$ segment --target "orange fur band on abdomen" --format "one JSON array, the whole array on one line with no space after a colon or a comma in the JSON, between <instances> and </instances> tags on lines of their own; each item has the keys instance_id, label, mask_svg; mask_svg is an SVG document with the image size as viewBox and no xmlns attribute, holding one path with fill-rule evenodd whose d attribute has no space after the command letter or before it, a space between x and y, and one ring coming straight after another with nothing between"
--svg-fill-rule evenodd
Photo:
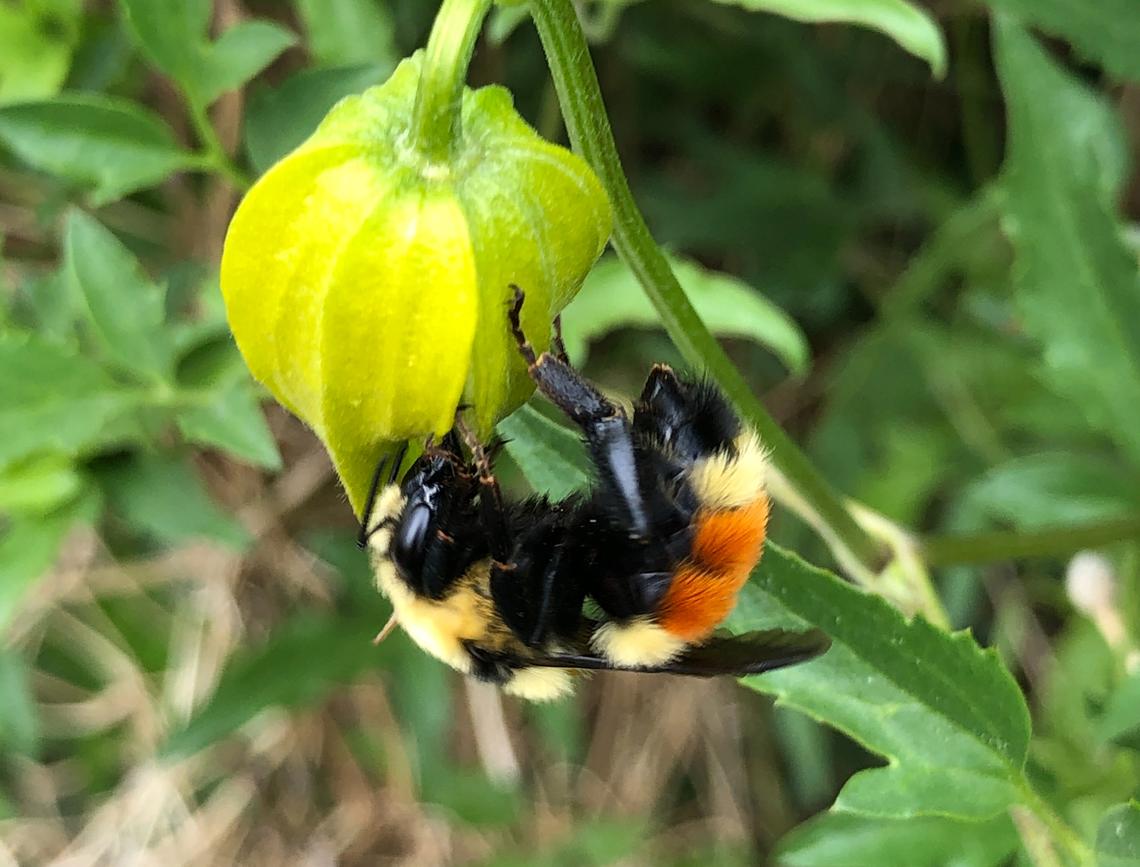
<instances>
[{"instance_id":1,"label":"orange fur band on abdomen","mask_svg":"<svg viewBox=\"0 0 1140 867\"><path fill-rule=\"evenodd\" d=\"M698 514L697 529L689 559L678 569L660 606L657 619L662 628L678 638L691 642L707 637L730 613L735 604L737 595L761 556L769 510L768 496L762 496L746 507Z\"/></svg>"}]
</instances>

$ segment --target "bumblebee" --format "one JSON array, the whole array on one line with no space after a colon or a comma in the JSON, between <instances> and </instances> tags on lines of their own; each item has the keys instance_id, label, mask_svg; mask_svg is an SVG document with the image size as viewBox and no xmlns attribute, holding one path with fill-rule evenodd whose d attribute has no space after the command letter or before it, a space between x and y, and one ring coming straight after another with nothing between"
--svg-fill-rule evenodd
<instances>
[{"instance_id":1,"label":"bumblebee","mask_svg":"<svg viewBox=\"0 0 1140 867\"><path fill-rule=\"evenodd\" d=\"M665 365L654 366L634 407L632 424L621 407L610 401L570 366L557 339L554 352L536 356L520 326L523 292L516 287L509 317L512 330L536 387L581 429L596 472L596 486L581 510L591 525L590 544L599 554L591 564L586 590L607 616L591 634L590 646L616 668L664 668L692 647L704 645L734 607L737 594L760 559L770 509L765 484L768 467L767 455L755 435L745 429L722 394L710 383L683 379ZM766 649L752 640L758 664L763 664Z\"/></svg>"},{"instance_id":2,"label":"bumblebee","mask_svg":"<svg viewBox=\"0 0 1140 867\"><path fill-rule=\"evenodd\" d=\"M497 445L482 446L461 423L440 444L430 444L397 484L403 454L394 457L382 486L383 466L377 468L359 540L370 549L379 588L393 603L393 619L425 650L463 673L498 684L507 692L538 701L556 698L571 690L576 672L605 669L706 676L755 674L804 661L824 652L830 642L822 632L771 630L730 637L712 635L735 604L736 595L761 555L769 509L763 481L767 463L763 450L713 386L680 378L664 365L652 369L631 419L570 366L557 333L550 352L536 357L518 323L524 295L516 288L508 320L536 385L581 429L596 475L592 490L554 502L540 496L505 504L492 469ZM603 614L600 620L582 614L588 598Z\"/></svg>"}]
</instances>

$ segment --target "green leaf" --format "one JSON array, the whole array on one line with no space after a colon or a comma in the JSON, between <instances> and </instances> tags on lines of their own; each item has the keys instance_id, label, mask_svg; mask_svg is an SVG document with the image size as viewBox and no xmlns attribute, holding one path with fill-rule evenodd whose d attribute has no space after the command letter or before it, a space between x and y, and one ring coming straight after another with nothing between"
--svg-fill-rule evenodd
<instances>
[{"instance_id":1,"label":"green leaf","mask_svg":"<svg viewBox=\"0 0 1140 867\"><path fill-rule=\"evenodd\" d=\"M153 113L129 101L97 94L68 94L49 101L32 102L0 108L0 140L29 165L90 188L93 205L104 204L138 190L156 185L172 173L196 165L196 158L176 144L168 127Z\"/></svg>"},{"instance_id":2,"label":"green leaf","mask_svg":"<svg viewBox=\"0 0 1140 867\"><path fill-rule=\"evenodd\" d=\"M72 339L77 315L78 300L65 266L61 265L53 270L27 274L19 286L13 306L21 305L27 312L21 318L28 328L36 332L42 337L66 342Z\"/></svg>"},{"instance_id":3,"label":"green leaf","mask_svg":"<svg viewBox=\"0 0 1140 867\"><path fill-rule=\"evenodd\" d=\"M248 21L237 24L212 43L206 38L213 4L208 0L120 0L136 42L153 63L182 86L193 104L203 107L209 105L226 91L238 87L261 70L296 39L291 32L277 25L262 21Z\"/></svg>"},{"instance_id":4,"label":"green leaf","mask_svg":"<svg viewBox=\"0 0 1140 867\"><path fill-rule=\"evenodd\" d=\"M941 78L946 70L946 47L941 31L932 15L920 7L901 0L715 0L726 5L735 5L753 11L769 12L803 22L841 22L854 24L878 30L892 39L908 52L926 61L935 76Z\"/></svg>"},{"instance_id":5,"label":"green leaf","mask_svg":"<svg viewBox=\"0 0 1140 867\"><path fill-rule=\"evenodd\" d=\"M550 420L528 403L497 425L497 432L507 440L506 451L519 466L530 485L536 492L558 500L577 490L581 490L589 478L585 451L581 439L569 429Z\"/></svg>"},{"instance_id":6,"label":"green leaf","mask_svg":"<svg viewBox=\"0 0 1140 867\"><path fill-rule=\"evenodd\" d=\"M297 7L303 21L309 49L319 63L324 65L377 64L384 79L394 69L399 57L395 43L395 26L388 6L375 0L297 0Z\"/></svg>"},{"instance_id":7,"label":"green leaf","mask_svg":"<svg viewBox=\"0 0 1140 867\"><path fill-rule=\"evenodd\" d=\"M151 62L172 77L185 84L196 75L192 67L200 61L212 12L212 0L119 0L136 42Z\"/></svg>"},{"instance_id":8,"label":"green leaf","mask_svg":"<svg viewBox=\"0 0 1140 867\"><path fill-rule=\"evenodd\" d=\"M1096 851L1098 867L1135 867L1140 864L1140 805L1135 800L1113 807L1106 813L1099 826L1096 838Z\"/></svg>"},{"instance_id":9,"label":"green leaf","mask_svg":"<svg viewBox=\"0 0 1140 867\"><path fill-rule=\"evenodd\" d=\"M882 818L933 816L973 820L989 819L1019 799L1025 785L1023 774L1030 730L1028 710L1016 683L992 651L982 651L967 633L946 634L919 617L909 621L880 597L865 593L770 543L728 623L734 631L819 626L832 637L832 648L819 660L743 681L839 730L888 760L888 766L862 771L847 781L836 802L836 808Z\"/></svg>"},{"instance_id":10,"label":"green leaf","mask_svg":"<svg viewBox=\"0 0 1140 867\"><path fill-rule=\"evenodd\" d=\"M247 378L222 385L208 393L203 404L190 407L180 412L177 417L178 427L189 441L202 445L220 448L249 463L272 470L281 469L281 458L262 411L256 390Z\"/></svg>"},{"instance_id":11,"label":"green leaf","mask_svg":"<svg viewBox=\"0 0 1140 867\"><path fill-rule=\"evenodd\" d=\"M206 63L197 86L204 103L209 104L226 92L238 88L267 66L281 53L296 42L296 37L291 31L270 22L256 20L239 23L222 34L209 50Z\"/></svg>"},{"instance_id":12,"label":"green leaf","mask_svg":"<svg viewBox=\"0 0 1140 867\"><path fill-rule=\"evenodd\" d=\"M29 667L22 655L14 650L0 648L0 708L4 709L0 716L0 754L11 751L24 755L35 756L39 741L39 719L36 705L29 681Z\"/></svg>"},{"instance_id":13,"label":"green leaf","mask_svg":"<svg viewBox=\"0 0 1140 867\"><path fill-rule=\"evenodd\" d=\"M1114 741L1118 743L1137 743L1140 738L1140 672L1134 672L1118 685L1110 695L1096 724L1096 734L1102 742Z\"/></svg>"},{"instance_id":14,"label":"green leaf","mask_svg":"<svg viewBox=\"0 0 1140 867\"><path fill-rule=\"evenodd\" d=\"M1008 13L1026 24L1067 40L1086 58L1098 63L1119 77L1140 80L1140 20L1133 0L1007 0L986 0L987 5L995 11Z\"/></svg>"},{"instance_id":15,"label":"green leaf","mask_svg":"<svg viewBox=\"0 0 1140 867\"><path fill-rule=\"evenodd\" d=\"M250 96L245 116L245 145L252 164L259 173L263 173L278 160L301 144L315 129L327 113L341 98L361 91L384 80L386 72L380 65L358 65L345 67L303 70L274 88L264 87L256 89Z\"/></svg>"},{"instance_id":16,"label":"green leaf","mask_svg":"<svg viewBox=\"0 0 1140 867\"><path fill-rule=\"evenodd\" d=\"M137 454L103 463L97 470L111 508L131 526L169 544L175 544L202 537L213 539L240 551L250 543L249 533L210 498L197 475L184 457L171 454Z\"/></svg>"},{"instance_id":17,"label":"green leaf","mask_svg":"<svg viewBox=\"0 0 1140 867\"><path fill-rule=\"evenodd\" d=\"M0 468L30 455L48 452L76 455L100 445L122 441L136 433L130 423L143 401L139 392L126 389L112 380L104 370L72 349L30 335L0 334L0 397Z\"/></svg>"},{"instance_id":18,"label":"green leaf","mask_svg":"<svg viewBox=\"0 0 1140 867\"><path fill-rule=\"evenodd\" d=\"M1106 104L1054 64L1038 43L1006 18L996 21L997 67L1008 105L1009 140L1005 182L1007 193L1005 227L1016 249L1015 286L1024 328L1042 344L1049 380L1092 424L1110 435L1140 464L1140 267L1124 241L1113 211L1114 188L1121 175L1119 122Z\"/></svg>"},{"instance_id":19,"label":"green leaf","mask_svg":"<svg viewBox=\"0 0 1140 867\"><path fill-rule=\"evenodd\" d=\"M99 505L98 499L93 493L76 499L59 509L45 516L22 517L9 520L0 537L0 635L4 631L17 611L24 596L32 586L55 562L60 547L75 523L93 521Z\"/></svg>"},{"instance_id":20,"label":"green leaf","mask_svg":"<svg viewBox=\"0 0 1140 867\"><path fill-rule=\"evenodd\" d=\"M518 820L522 809L521 794L518 789L497 785L481 772L466 772L449 769L448 773L429 777L424 783L421 798L424 802L437 804L449 810L458 821L468 825L485 827L509 824Z\"/></svg>"},{"instance_id":21,"label":"green leaf","mask_svg":"<svg viewBox=\"0 0 1140 867\"><path fill-rule=\"evenodd\" d=\"M1018 836L1008 817L1003 815L987 822L963 822L937 817L926 817L900 820L876 818L841 812L828 812L798 827L780 842L778 862L782 867L878 867L882 865L904 864L908 867L990 867L1003 863L1018 846Z\"/></svg>"},{"instance_id":22,"label":"green leaf","mask_svg":"<svg viewBox=\"0 0 1140 867\"><path fill-rule=\"evenodd\" d=\"M172 359L169 345L162 328L165 315L163 291L149 280L137 259L111 232L91 216L76 210L69 215L65 232L66 261L70 275L85 301L93 332L107 356L125 371L140 375L143 380L166 380L172 375Z\"/></svg>"},{"instance_id":23,"label":"green leaf","mask_svg":"<svg viewBox=\"0 0 1140 867\"><path fill-rule=\"evenodd\" d=\"M227 668L213 696L186 724L173 734L161 749L162 755L173 758L191 755L231 733L271 706L298 707L313 704L323 699L335 684L349 681L366 669L375 667L380 651L369 642L377 627L373 624L342 618L301 613L278 626L264 644L244 652Z\"/></svg>"},{"instance_id":24,"label":"green leaf","mask_svg":"<svg viewBox=\"0 0 1140 867\"><path fill-rule=\"evenodd\" d=\"M77 34L78 9L51 4L61 8L51 9L48 5L26 1L21 3L0 2L0 105L55 96L67 78Z\"/></svg>"},{"instance_id":25,"label":"green leaf","mask_svg":"<svg viewBox=\"0 0 1140 867\"><path fill-rule=\"evenodd\" d=\"M963 496L963 504L967 509L980 511L990 518L1024 528L1086 523L1134 514L1140 511L1140 476L1122 470L1118 461L1091 455L1051 452L1014 458L993 468L967 488Z\"/></svg>"},{"instance_id":26,"label":"green leaf","mask_svg":"<svg viewBox=\"0 0 1140 867\"><path fill-rule=\"evenodd\" d=\"M674 271L696 309L711 330L720 335L751 339L773 351L792 372L803 373L810 358L806 340L797 325L782 311L747 284L729 275L707 270L692 262L678 257L669 257ZM637 280L624 263L615 257L607 257L597 264L587 277L579 293L563 312L563 336L569 355L579 365L588 354L588 341L623 326L661 327L659 317Z\"/></svg>"},{"instance_id":27,"label":"green leaf","mask_svg":"<svg viewBox=\"0 0 1140 867\"><path fill-rule=\"evenodd\" d=\"M524 4L509 6L495 4L485 30L486 37L491 44L498 46L504 43L530 15L528 7Z\"/></svg>"},{"instance_id":28,"label":"green leaf","mask_svg":"<svg viewBox=\"0 0 1140 867\"><path fill-rule=\"evenodd\" d=\"M73 461L57 453L37 456L12 464L0 473L0 513L27 515L44 515L77 496L82 487L83 480Z\"/></svg>"}]
</instances>

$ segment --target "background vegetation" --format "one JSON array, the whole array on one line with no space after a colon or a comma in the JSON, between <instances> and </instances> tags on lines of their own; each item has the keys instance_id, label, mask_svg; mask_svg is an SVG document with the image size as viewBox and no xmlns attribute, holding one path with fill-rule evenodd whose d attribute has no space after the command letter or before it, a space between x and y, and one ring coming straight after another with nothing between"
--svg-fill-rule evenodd
<instances>
[{"instance_id":1,"label":"background vegetation","mask_svg":"<svg viewBox=\"0 0 1140 867\"><path fill-rule=\"evenodd\" d=\"M673 251L678 277L757 395L896 558L884 574L853 574L869 594L795 558L851 573L787 502L777 510L771 546L732 623L740 629L776 622L824 624L837 643L824 660L750 683L788 706L731 683L615 675L594 677L572 702L533 708L457 679L397 634L376 649L368 641L389 614L352 542L354 521L319 443L253 386L227 333L215 277L222 239L236 200L252 178L297 144L339 97L380 81L427 37L436 5L410 0L120 0L0 0L0 631L0 862L24 864L704 864L872 865L1125 864L1140 856L1137 765L1140 745L1140 231L1140 189L1132 165L1140 135L1140 12L1125 0L949 0L918 9L899 2L594 2L581 9L625 171L654 235ZM616 258L605 258L565 316L569 348L588 373L619 394L635 391L651 361L683 362L637 282ZM470 80L507 84L524 115L549 139L565 137L541 44L521 9L496 11L477 50ZM531 409L507 421L515 442L502 470L510 484L557 490L581 482L572 440ZM796 23L761 9L854 18L872 26ZM900 610L971 632L998 657Z\"/></svg>"}]
</instances>

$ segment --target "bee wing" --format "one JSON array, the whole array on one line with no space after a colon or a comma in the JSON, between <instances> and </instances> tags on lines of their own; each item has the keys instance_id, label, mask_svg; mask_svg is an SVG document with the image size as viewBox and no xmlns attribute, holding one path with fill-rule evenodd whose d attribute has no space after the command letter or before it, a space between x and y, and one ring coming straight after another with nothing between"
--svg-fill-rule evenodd
<instances>
[{"instance_id":1,"label":"bee wing","mask_svg":"<svg viewBox=\"0 0 1140 867\"><path fill-rule=\"evenodd\" d=\"M824 653L831 643L827 635L818 628L800 632L780 629L774 629L729 636L716 636L667 663L657 667L633 667L619 666L587 649L572 653L562 653L526 659L526 664L541 667L633 671L649 673L668 673L701 677L724 675L740 676L758 674L809 660Z\"/></svg>"}]
</instances>

